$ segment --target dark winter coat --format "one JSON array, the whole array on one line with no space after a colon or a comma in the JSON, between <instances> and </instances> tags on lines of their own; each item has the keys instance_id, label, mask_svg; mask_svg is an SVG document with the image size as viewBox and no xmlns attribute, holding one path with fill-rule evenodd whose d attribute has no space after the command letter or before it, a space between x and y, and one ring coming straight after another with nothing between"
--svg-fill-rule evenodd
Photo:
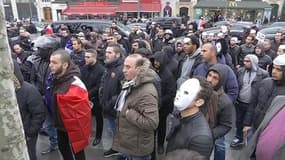
<instances>
[{"instance_id":1,"label":"dark winter coat","mask_svg":"<svg viewBox=\"0 0 285 160\"><path fill-rule=\"evenodd\" d=\"M74 64L78 66L81 71L82 69L82 68L85 64L85 52L86 51L82 50L78 52L74 51L71 52L70 56Z\"/></svg>"},{"instance_id":2,"label":"dark winter coat","mask_svg":"<svg viewBox=\"0 0 285 160\"><path fill-rule=\"evenodd\" d=\"M29 83L24 81L23 76L22 76L20 71L19 66L15 66L14 70L16 71L14 73L20 84L20 88L16 90L16 96L18 105L20 112L23 125L25 134L28 138L29 137L37 136L44 121L45 120L46 112L42 98L38 90L33 85Z\"/></svg>"},{"instance_id":3,"label":"dark winter coat","mask_svg":"<svg viewBox=\"0 0 285 160\"><path fill-rule=\"evenodd\" d=\"M245 56L249 54L254 54L254 50L255 46L253 45L249 46L245 44L244 44L240 46L240 50L241 49L239 54L238 57L239 62L237 63L242 66L243 66L243 61Z\"/></svg>"},{"instance_id":4,"label":"dark winter coat","mask_svg":"<svg viewBox=\"0 0 285 160\"><path fill-rule=\"evenodd\" d=\"M256 74L256 76L251 84L251 98L252 96L251 102L248 107L247 111L245 115L243 124L246 126L251 126L253 116L254 112L255 104L258 99L262 98L261 96L257 97L257 91L261 86L262 88L262 80L268 77L269 77L268 72L260 68L258 68ZM237 78L238 76L239 89L241 89L243 85L243 78L246 71L247 70L243 67L238 70Z\"/></svg>"},{"instance_id":5,"label":"dark winter coat","mask_svg":"<svg viewBox=\"0 0 285 160\"><path fill-rule=\"evenodd\" d=\"M248 144L240 153L235 155L234 159L239 160L249 160L256 159L251 157L255 157L255 151L259 138L260 135L279 111L284 108L285 102L285 96L277 96L272 102L270 105L270 109L269 109L260 125L257 129L254 134L250 139L249 143ZM283 160L285 157L285 145L283 141L283 145L278 147L278 149L277 153L274 157L274 160Z\"/></svg>"},{"instance_id":6,"label":"dark winter coat","mask_svg":"<svg viewBox=\"0 0 285 160\"><path fill-rule=\"evenodd\" d=\"M238 65L239 63L238 54L239 56L240 50L240 46L236 45L235 47L229 47L229 54L230 54L232 58L232 62L234 66Z\"/></svg>"},{"instance_id":7,"label":"dark winter coat","mask_svg":"<svg viewBox=\"0 0 285 160\"><path fill-rule=\"evenodd\" d=\"M172 112L173 108L173 103L176 92L176 83L175 79L173 75L170 71L166 62L166 55L162 52L156 52L150 59L151 61L155 60L159 62L160 64L160 68L158 69L156 69L159 76L161 80L161 103L160 111L165 113L168 114Z\"/></svg>"},{"instance_id":8,"label":"dark winter coat","mask_svg":"<svg viewBox=\"0 0 285 160\"><path fill-rule=\"evenodd\" d=\"M180 119L180 117L173 116L171 121L173 126L171 128L168 136L167 137L168 145L167 143L166 156L170 152L177 150L184 149L193 150L199 153L204 156L209 157L210 157L212 151L213 145L213 139L211 130L209 127L208 123L203 114L203 113L199 112L191 116Z\"/></svg>"},{"instance_id":9,"label":"dark winter coat","mask_svg":"<svg viewBox=\"0 0 285 160\"><path fill-rule=\"evenodd\" d=\"M123 59L119 58L119 59L105 65L106 69L103 75L100 83L99 92L99 99L102 107L104 115L115 116L116 111L115 113L114 107L117 97L120 93L121 89L121 82L124 78L123 71L122 73L123 65Z\"/></svg>"},{"instance_id":10,"label":"dark winter coat","mask_svg":"<svg viewBox=\"0 0 285 160\"><path fill-rule=\"evenodd\" d=\"M100 104L99 101L99 90L101 79L105 70L105 68L98 62L97 62L93 65L86 65L82 68L81 75L82 75L81 77L83 82L86 86L88 91L89 97L90 100L94 103L95 107Z\"/></svg>"},{"instance_id":11,"label":"dark winter coat","mask_svg":"<svg viewBox=\"0 0 285 160\"><path fill-rule=\"evenodd\" d=\"M207 75L210 71L214 71L219 74L219 82L214 88L216 92L217 90L218 96L218 107L216 115L216 123L213 129L212 128L214 140L219 138L222 137L229 132L232 127L233 119L232 119L234 112L234 106L232 101L227 94L224 93L223 88L224 85L227 79L227 68L225 65L221 64L218 64L214 65L209 69Z\"/></svg>"},{"instance_id":12,"label":"dark winter coat","mask_svg":"<svg viewBox=\"0 0 285 160\"><path fill-rule=\"evenodd\" d=\"M226 66L228 71L227 70L227 75L228 75L225 83L223 87L224 87L224 89L225 93L229 96L233 103L236 99L237 99L239 90L238 88L238 84L236 76L232 69L229 66L225 65ZM195 69L194 74L195 75L201 76L205 77L207 73L208 69L212 66L210 66L206 63L202 63Z\"/></svg>"},{"instance_id":13,"label":"dark winter coat","mask_svg":"<svg viewBox=\"0 0 285 160\"><path fill-rule=\"evenodd\" d=\"M259 67L265 70L267 70L267 66L270 66L272 63L272 58L271 60L270 56L266 55L264 52L259 55L257 55L258 59L258 63Z\"/></svg>"}]
</instances>

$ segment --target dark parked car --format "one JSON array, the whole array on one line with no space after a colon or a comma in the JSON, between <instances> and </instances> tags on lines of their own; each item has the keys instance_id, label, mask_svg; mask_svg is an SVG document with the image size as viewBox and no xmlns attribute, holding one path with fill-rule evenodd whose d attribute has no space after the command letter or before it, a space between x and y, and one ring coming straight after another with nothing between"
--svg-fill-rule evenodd
<instances>
[{"instance_id":1,"label":"dark parked car","mask_svg":"<svg viewBox=\"0 0 285 160\"><path fill-rule=\"evenodd\" d=\"M156 17L151 21L155 22L161 26L165 29L170 29L172 26L173 21L174 21L178 24L181 24L182 22L182 18L180 17Z\"/></svg>"},{"instance_id":2,"label":"dark parked car","mask_svg":"<svg viewBox=\"0 0 285 160\"><path fill-rule=\"evenodd\" d=\"M270 27L285 27L285 22L284 21L282 22L275 22L270 25Z\"/></svg>"},{"instance_id":3,"label":"dark parked car","mask_svg":"<svg viewBox=\"0 0 285 160\"><path fill-rule=\"evenodd\" d=\"M265 28L259 31L260 32L265 35L265 38L273 40L276 33L282 29L282 27L268 27L270 28Z\"/></svg>"},{"instance_id":4,"label":"dark parked car","mask_svg":"<svg viewBox=\"0 0 285 160\"><path fill-rule=\"evenodd\" d=\"M101 33L105 31L106 28L111 27L113 21L109 20L64 20L66 21L61 21L53 22L51 26L52 26L53 30L57 33L61 24L65 24L69 29L71 33L85 32L88 31L90 32L93 31ZM115 22L117 23L118 31L121 34L128 37L131 31L130 29L121 23L119 22Z\"/></svg>"}]
</instances>

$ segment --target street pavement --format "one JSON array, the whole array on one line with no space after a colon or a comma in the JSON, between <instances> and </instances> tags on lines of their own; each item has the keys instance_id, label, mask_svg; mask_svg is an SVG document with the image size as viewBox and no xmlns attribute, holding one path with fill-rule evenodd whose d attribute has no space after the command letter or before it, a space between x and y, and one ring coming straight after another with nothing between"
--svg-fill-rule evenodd
<instances>
[{"instance_id":1,"label":"street pavement","mask_svg":"<svg viewBox=\"0 0 285 160\"><path fill-rule=\"evenodd\" d=\"M91 143L85 151L86 155L86 160L115 160L119 159L117 157L105 158L103 155L104 151L106 151L111 145L111 139L106 137L107 132L105 128L107 128L108 127L104 126L103 135L101 143L97 146L93 147ZM45 136L39 135L37 146L37 152L38 160L63 160L58 150L51 153L45 155L41 155L40 152L44 149L46 149L49 145L49 140L47 136ZM229 146L230 143L234 136L234 129L232 129L230 133L226 135L225 139L226 143L226 160L234 160L233 155L238 153L240 151L236 150L232 150ZM159 160L164 160L164 155L160 155L156 158ZM90 143L93 141L95 133L94 129L92 135L93 135L92 140ZM213 156L212 155L211 160L213 160ZM94 124L95 122L93 118Z\"/></svg>"}]
</instances>

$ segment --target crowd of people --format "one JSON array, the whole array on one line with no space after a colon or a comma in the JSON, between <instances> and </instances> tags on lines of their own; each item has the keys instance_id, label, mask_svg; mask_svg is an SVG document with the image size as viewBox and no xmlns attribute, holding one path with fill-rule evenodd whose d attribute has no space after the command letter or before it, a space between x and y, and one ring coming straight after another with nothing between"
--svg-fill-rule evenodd
<instances>
[{"instance_id":1,"label":"crowd of people","mask_svg":"<svg viewBox=\"0 0 285 160\"><path fill-rule=\"evenodd\" d=\"M252 32L241 39L229 35L229 28L221 27L221 31L217 34L208 34L203 31L203 26L194 22L187 24L183 30L166 29L153 22L146 31L142 31L139 26L135 26L128 37L123 36L116 28L115 24L101 33L96 32L71 34L65 24L61 25L58 33L49 32L32 42L25 28L19 28L19 35L10 43L15 70L15 89L23 123L30 157L31 160L37 159L35 146L37 141L38 133L47 134L49 138L49 146L46 150L42 150L40 154L47 154L54 151L59 150L64 160L85 160L85 149L91 140L91 129L96 127L96 133L91 145L95 146L101 143L103 128L107 126L109 139L113 140L111 148L104 153L105 157L117 156L124 159L133 160L156 160L156 154L165 154L165 159L177 159L181 160L208 159L214 153L214 160L225 160L226 153L225 136L232 129L236 130L236 135L229 146L234 149L241 149L240 154L234 155L236 159L246 160L255 157L259 160L284 159L284 152L285 133L281 127L284 120L285 102L285 28L276 33L274 40L266 39L262 41L256 39L256 32ZM92 115L96 117L96 125L92 125ZM179 34L186 35L181 39L175 39Z\"/></svg>"}]
</instances>

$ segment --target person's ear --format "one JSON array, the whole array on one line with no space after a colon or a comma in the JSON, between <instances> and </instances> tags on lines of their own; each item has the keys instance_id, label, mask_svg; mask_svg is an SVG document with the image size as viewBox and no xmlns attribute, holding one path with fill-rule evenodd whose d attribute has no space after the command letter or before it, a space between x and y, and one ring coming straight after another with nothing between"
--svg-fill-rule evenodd
<instances>
[{"instance_id":1,"label":"person's ear","mask_svg":"<svg viewBox=\"0 0 285 160\"><path fill-rule=\"evenodd\" d=\"M200 107L203 105L204 105L205 101L204 99L199 99L195 100L195 106Z\"/></svg>"},{"instance_id":2,"label":"person's ear","mask_svg":"<svg viewBox=\"0 0 285 160\"><path fill-rule=\"evenodd\" d=\"M63 63L63 67L66 69L67 69L69 65L67 64L69 63Z\"/></svg>"}]
</instances>

